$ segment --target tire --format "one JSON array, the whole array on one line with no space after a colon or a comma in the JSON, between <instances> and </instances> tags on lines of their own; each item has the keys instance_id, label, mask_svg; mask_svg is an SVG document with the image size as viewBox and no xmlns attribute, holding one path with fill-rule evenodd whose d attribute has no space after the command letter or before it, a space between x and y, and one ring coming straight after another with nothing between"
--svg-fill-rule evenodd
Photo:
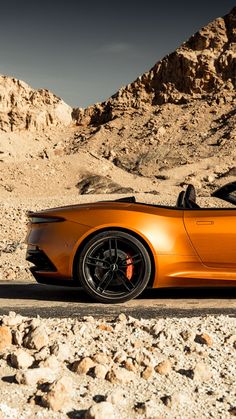
<instances>
[{"instance_id":1,"label":"tire","mask_svg":"<svg viewBox=\"0 0 236 419\"><path fill-rule=\"evenodd\" d=\"M127 301L136 297L146 288L151 276L151 260L148 252L144 245L136 238L130 234L122 231L113 230L98 233L87 242L76 259L75 264L75 279L79 281L87 293L96 301L109 304L120 303Z\"/></svg>"}]
</instances>

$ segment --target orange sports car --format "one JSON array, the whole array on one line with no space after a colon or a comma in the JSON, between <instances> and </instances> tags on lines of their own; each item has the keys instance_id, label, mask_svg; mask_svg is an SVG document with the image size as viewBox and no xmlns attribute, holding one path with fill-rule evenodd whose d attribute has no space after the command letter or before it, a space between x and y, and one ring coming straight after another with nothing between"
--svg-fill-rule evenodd
<instances>
[{"instance_id":1,"label":"orange sports car","mask_svg":"<svg viewBox=\"0 0 236 419\"><path fill-rule=\"evenodd\" d=\"M196 201L196 194L193 185L188 185L186 191L181 191L175 207L137 203L134 197L88 204L69 206L28 213L29 221L27 260L35 264L30 270L39 283L81 286L97 301L108 303L120 303L136 297L147 287L157 288L163 287L223 286L236 284L236 208L200 208ZM236 205L236 181L219 188L212 195Z\"/></svg>"}]
</instances>

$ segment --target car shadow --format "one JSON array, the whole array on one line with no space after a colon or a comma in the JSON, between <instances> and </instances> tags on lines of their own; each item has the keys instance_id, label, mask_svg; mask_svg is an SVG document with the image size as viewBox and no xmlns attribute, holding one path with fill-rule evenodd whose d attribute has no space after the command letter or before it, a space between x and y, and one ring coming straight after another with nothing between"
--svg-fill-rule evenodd
<instances>
[{"instance_id":1,"label":"car shadow","mask_svg":"<svg viewBox=\"0 0 236 419\"><path fill-rule=\"evenodd\" d=\"M74 302L83 304L93 303L93 301L82 288L46 285L35 283L5 282L0 284L0 305L2 300L29 300L63 302ZM207 299L230 299L228 300L236 299L236 287L228 288L181 288L151 289L145 290L136 300L142 304L142 300L155 300L158 302L159 299L164 300L182 300L184 299L189 300L198 299L202 300Z\"/></svg>"}]
</instances>

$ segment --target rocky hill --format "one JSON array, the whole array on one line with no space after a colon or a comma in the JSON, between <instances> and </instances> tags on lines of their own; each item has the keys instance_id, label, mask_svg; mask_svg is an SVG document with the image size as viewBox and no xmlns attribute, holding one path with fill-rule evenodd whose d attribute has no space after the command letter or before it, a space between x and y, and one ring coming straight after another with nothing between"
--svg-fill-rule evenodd
<instances>
[{"instance_id":1,"label":"rocky hill","mask_svg":"<svg viewBox=\"0 0 236 419\"><path fill-rule=\"evenodd\" d=\"M171 169L199 162L218 157L221 164L232 166L234 162L236 131L236 15L236 7L231 12L222 18L218 18L199 31L175 51L156 63L152 69L127 86L121 89L112 97L103 103L97 104L86 109L74 109L73 117L77 122L78 130L67 146L67 153L75 153L79 150L92 150L95 155L107 159L118 167L135 174L164 180L174 174L164 173ZM219 166L214 176L225 170Z\"/></svg>"},{"instance_id":2,"label":"rocky hill","mask_svg":"<svg viewBox=\"0 0 236 419\"><path fill-rule=\"evenodd\" d=\"M32 131L45 129L53 126L64 125L69 125L72 121L72 108L56 96L49 91L44 89L34 90L24 82L8 76L0 76L0 131L7 132L27 130Z\"/></svg>"},{"instance_id":3,"label":"rocky hill","mask_svg":"<svg viewBox=\"0 0 236 419\"><path fill-rule=\"evenodd\" d=\"M85 110L78 109L74 111L74 117L77 118L78 122L84 124L88 123L97 124L111 120L116 114L117 110L123 110L129 107L136 109L145 108L149 105L161 105L166 103L185 104L193 100L200 99L209 101L218 100L223 97L226 100L230 100L235 95L236 79L236 6L231 12L222 18L218 18L212 22L195 34L186 42L175 51L165 57L160 61L156 63L150 71L139 77L132 83L121 89L111 98L105 102L88 108Z\"/></svg>"}]
</instances>

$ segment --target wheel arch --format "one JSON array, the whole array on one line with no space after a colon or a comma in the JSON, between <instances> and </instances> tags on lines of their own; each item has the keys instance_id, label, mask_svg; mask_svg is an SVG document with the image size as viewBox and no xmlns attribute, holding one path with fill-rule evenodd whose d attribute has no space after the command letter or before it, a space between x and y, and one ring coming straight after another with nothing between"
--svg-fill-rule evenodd
<instances>
[{"instance_id":1,"label":"wheel arch","mask_svg":"<svg viewBox=\"0 0 236 419\"><path fill-rule=\"evenodd\" d=\"M156 270L155 261L153 253L150 246L144 238L136 232L127 228L121 227L112 226L108 227L105 227L92 232L81 241L75 253L73 260L72 270L73 278L75 278L76 262L83 247L88 241L99 233L107 231L114 230L125 232L131 235L137 239L143 244L147 251L150 257L151 263L151 274L147 287L152 287L154 283Z\"/></svg>"}]
</instances>

